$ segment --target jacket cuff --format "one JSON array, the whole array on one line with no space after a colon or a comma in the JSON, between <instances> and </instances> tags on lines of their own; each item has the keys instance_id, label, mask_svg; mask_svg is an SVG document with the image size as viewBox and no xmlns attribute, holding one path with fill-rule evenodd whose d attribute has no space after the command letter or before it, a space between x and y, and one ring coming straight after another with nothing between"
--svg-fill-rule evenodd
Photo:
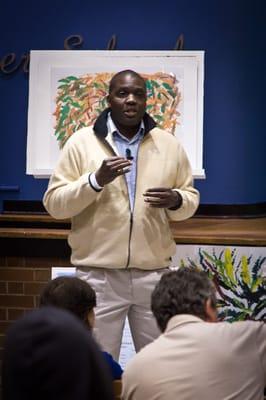
<instances>
[{"instance_id":1,"label":"jacket cuff","mask_svg":"<svg viewBox=\"0 0 266 400\"><path fill-rule=\"evenodd\" d=\"M90 173L88 177L88 181L92 189L96 191L97 192L99 192L104 188L100 186L97 181L94 173Z\"/></svg>"}]
</instances>

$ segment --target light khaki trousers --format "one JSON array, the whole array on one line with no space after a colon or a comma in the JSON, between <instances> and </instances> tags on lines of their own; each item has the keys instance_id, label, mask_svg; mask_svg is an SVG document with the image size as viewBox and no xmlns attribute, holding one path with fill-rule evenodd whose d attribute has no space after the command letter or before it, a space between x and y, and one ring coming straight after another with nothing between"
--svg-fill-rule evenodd
<instances>
[{"instance_id":1,"label":"light khaki trousers","mask_svg":"<svg viewBox=\"0 0 266 400\"><path fill-rule=\"evenodd\" d=\"M96 290L97 304L95 311L96 318L95 325L95 335L96 339L104 351L109 352L118 361L119 357L124 325L127 316L136 352L159 336L160 332L157 325L150 308L151 298L151 294L156 284L160 279L164 272L168 271L168 268L146 271L135 269L107 269L80 267L76 269L76 276L86 281Z\"/></svg>"}]
</instances>

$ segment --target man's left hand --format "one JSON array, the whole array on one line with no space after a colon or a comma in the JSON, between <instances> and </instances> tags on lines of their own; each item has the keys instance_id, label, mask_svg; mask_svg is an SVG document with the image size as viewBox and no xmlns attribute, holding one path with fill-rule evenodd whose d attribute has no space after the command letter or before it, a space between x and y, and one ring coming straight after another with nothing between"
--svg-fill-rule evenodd
<instances>
[{"instance_id":1,"label":"man's left hand","mask_svg":"<svg viewBox=\"0 0 266 400\"><path fill-rule=\"evenodd\" d=\"M177 191L170 188L165 188L159 187L161 188L151 188L149 189L143 194L145 203L146 202L150 204L148 205L152 207L159 208L178 209L179 207L182 203L182 197Z\"/></svg>"}]
</instances>

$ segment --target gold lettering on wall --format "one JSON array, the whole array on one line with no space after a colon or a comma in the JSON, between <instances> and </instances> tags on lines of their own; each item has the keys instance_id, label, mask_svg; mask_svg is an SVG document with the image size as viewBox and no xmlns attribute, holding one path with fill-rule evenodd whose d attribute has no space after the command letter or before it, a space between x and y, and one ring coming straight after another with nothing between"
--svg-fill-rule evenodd
<instances>
[{"instance_id":1,"label":"gold lettering on wall","mask_svg":"<svg viewBox=\"0 0 266 400\"><path fill-rule=\"evenodd\" d=\"M0 60L0 72L5 75L9 75L14 73L19 70L21 67L24 73L28 73L29 71L30 54L28 53L23 54L18 61L16 61L17 57L15 53L11 52L3 56ZM64 41L64 50L74 50L81 47L83 44L83 37L80 35L69 35ZM114 33L109 40L107 44L106 50L116 50L117 38ZM184 36L182 33L177 39L173 50L184 50Z\"/></svg>"},{"instance_id":2,"label":"gold lettering on wall","mask_svg":"<svg viewBox=\"0 0 266 400\"><path fill-rule=\"evenodd\" d=\"M177 38L176 43L174 49L175 50L183 50L184 48L184 35L182 34Z\"/></svg>"},{"instance_id":3,"label":"gold lettering on wall","mask_svg":"<svg viewBox=\"0 0 266 400\"><path fill-rule=\"evenodd\" d=\"M107 50L115 50L116 46L117 38L116 40L116 36L114 33L110 39L107 45Z\"/></svg>"},{"instance_id":4,"label":"gold lettering on wall","mask_svg":"<svg viewBox=\"0 0 266 400\"><path fill-rule=\"evenodd\" d=\"M10 53L6 55L0 60L0 71L4 74L8 75L13 73L16 72L21 66L25 73L29 73L29 63L30 57L29 53L23 54L18 62L16 64L16 54L14 53Z\"/></svg>"},{"instance_id":5,"label":"gold lettering on wall","mask_svg":"<svg viewBox=\"0 0 266 400\"><path fill-rule=\"evenodd\" d=\"M80 47L83 43L83 39L81 35L70 35L72 36L68 36L64 41L64 49L67 50L74 50L76 46L77 47Z\"/></svg>"}]
</instances>

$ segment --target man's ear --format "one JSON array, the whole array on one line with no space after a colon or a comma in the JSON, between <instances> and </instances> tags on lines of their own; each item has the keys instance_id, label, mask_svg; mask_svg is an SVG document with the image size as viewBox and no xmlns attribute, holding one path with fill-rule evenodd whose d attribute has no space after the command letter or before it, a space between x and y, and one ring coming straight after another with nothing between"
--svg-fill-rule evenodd
<instances>
[{"instance_id":1,"label":"man's ear","mask_svg":"<svg viewBox=\"0 0 266 400\"><path fill-rule=\"evenodd\" d=\"M87 321L86 321L91 330L94 328L95 322L95 316L94 309L92 309L88 312L87 317Z\"/></svg>"},{"instance_id":2,"label":"man's ear","mask_svg":"<svg viewBox=\"0 0 266 400\"><path fill-rule=\"evenodd\" d=\"M211 298L208 298L205 304L205 308L206 320L208 322L217 322L217 312L216 307L213 306Z\"/></svg>"},{"instance_id":3,"label":"man's ear","mask_svg":"<svg viewBox=\"0 0 266 400\"><path fill-rule=\"evenodd\" d=\"M108 106L110 106L110 95L108 94L106 98L107 100Z\"/></svg>"}]
</instances>

